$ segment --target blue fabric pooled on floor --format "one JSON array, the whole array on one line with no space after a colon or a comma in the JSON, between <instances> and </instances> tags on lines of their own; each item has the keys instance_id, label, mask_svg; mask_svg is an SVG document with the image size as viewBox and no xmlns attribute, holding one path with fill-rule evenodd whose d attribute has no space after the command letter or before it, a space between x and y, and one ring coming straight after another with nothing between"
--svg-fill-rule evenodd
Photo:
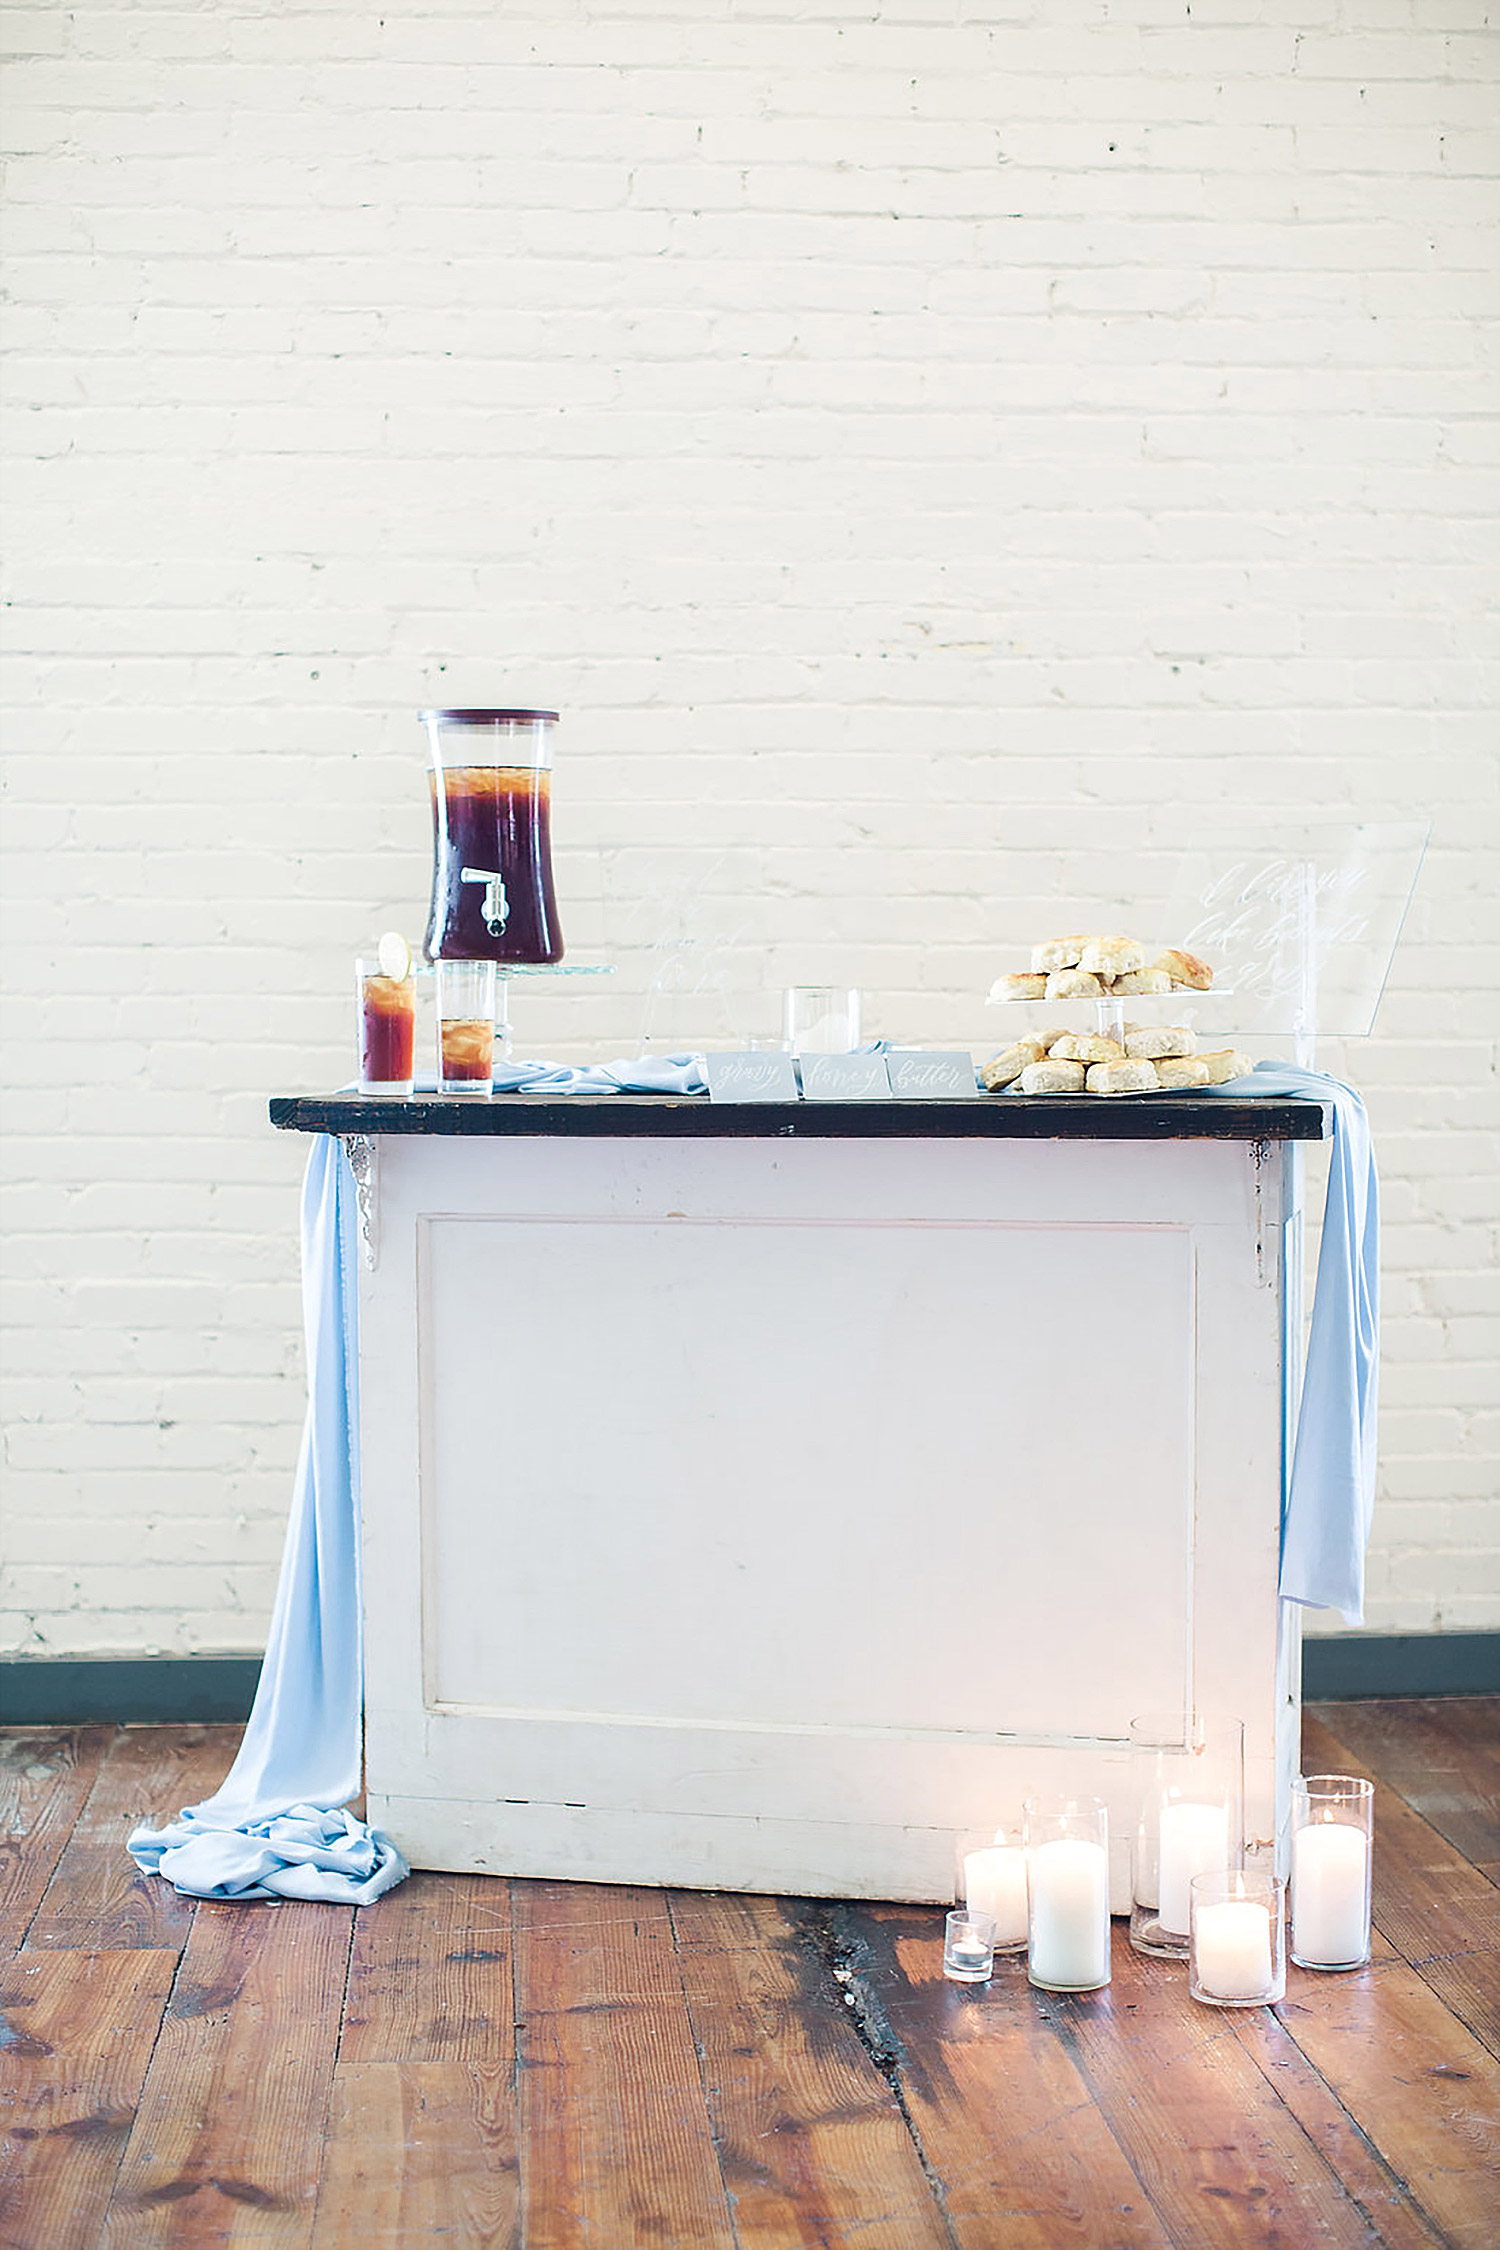
<instances>
[{"instance_id":1,"label":"blue fabric pooled on floor","mask_svg":"<svg viewBox=\"0 0 1500 2250\"><path fill-rule=\"evenodd\" d=\"M402 1879L409 1870L390 1840L341 1810L361 1787L362 1673L358 1533L357 1219L354 1183L342 1141L321 1133L312 1139L302 1195L302 1254L309 1399L277 1596L257 1694L239 1752L220 1791L163 1828L139 1827L128 1841L137 1864L188 1894L211 1898L299 1898L364 1904Z\"/></svg>"}]
</instances>

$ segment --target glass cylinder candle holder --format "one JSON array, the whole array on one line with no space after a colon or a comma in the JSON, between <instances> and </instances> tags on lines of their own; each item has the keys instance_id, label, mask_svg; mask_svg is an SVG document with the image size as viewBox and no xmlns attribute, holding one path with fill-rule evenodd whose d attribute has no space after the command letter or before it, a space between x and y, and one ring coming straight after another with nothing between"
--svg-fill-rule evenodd
<instances>
[{"instance_id":1,"label":"glass cylinder candle holder","mask_svg":"<svg viewBox=\"0 0 1500 2250\"><path fill-rule=\"evenodd\" d=\"M1277 1877L1259 1871L1197 1874L1191 1881L1189 1981L1191 1996L1207 2005L1223 2007L1270 2006L1285 1996L1283 1885Z\"/></svg>"},{"instance_id":2,"label":"glass cylinder candle holder","mask_svg":"<svg viewBox=\"0 0 1500 2250\"><path fill-rule=\"evenodd\" d=\"M1110 1981L1108 1815L1106 1803L1097 1797L1029 1799L1023 1808L1028 1865L1028 1978L1033 1985L1058 1992L1099 1989Z\"/></svg>"},{"instance_id":3,"label":"glass cylinder candle holder","mask_svg":"<svg viewBox=\"0 0 1500 2250\"><path fill-rule=\"evenodd\" d=\"M488 1095L493 1075L495 1028L495 963L490 960L441 960L437 964L438 1006L441 1091L446 1095Z\"/></svg>"},{"instance_id":4,"label":"glass cylinder candle holder","mask_svg":"<svg viewBox=\"0 0 1500 2250\"><path fill-rule=\"evenodd\" d=\"M1028 1896L1026 1856L1018 1824L1008 1829L965 1832L960 1836L956 1858L956 1897L971 1909L988 1913L994 1918L994 1949L998 1954L1025 1951L1028 1939Z\"/></svg>"},{"instance_id":5,"label":"glass cylinder candle holder","mask_svg":"<svg viewBox=\"0 0 1500 2250\"><path fill-rule=\"evenodd\" d=\"M988 1981L993 1972L995 1918L978 1910L956 1909L946 1916L943 1967L944 1976L953 1981L972 1983Z\"/></svg>"},{"instance_id":6,"label":"glass cylinder candle holder","mask_svg":"<svg viewBox=\"0 0 1500 2250\"><path fill-rule=\"evenodd\" d=\"M1186 1959L1189 1952L1191 1884L1196 1875L1230 1873L1243 1865L1243 1724L1236 1717L1186 1718L1181 1714L1147 1714L1131 1722L1130 1735L1136 1775L1137 1816L1132 1851L1131 1945L1138 1952L1159 1957Z\"/></svg>"},{"instance_id":7,"label":"glass cylinder candle holder","mask_svg":"<svg viewBox=\"0 0 1500 2250\"><path fill-rule=\"evenodd\" d=\"M1364 1965L1370 1956L1373 1786L1369 1781L1334 1775L1296 1777L1292 1790L1291 1885L1291 1958L1300 1967L1317 1970L1346 1970Z\"/></svg>"}]
</instances>

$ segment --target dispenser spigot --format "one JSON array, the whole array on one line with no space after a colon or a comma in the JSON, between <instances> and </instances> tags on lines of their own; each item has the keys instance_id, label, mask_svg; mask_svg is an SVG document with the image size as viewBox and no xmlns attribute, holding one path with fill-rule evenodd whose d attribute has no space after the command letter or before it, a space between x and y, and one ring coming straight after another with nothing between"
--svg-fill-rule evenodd
<instances>
[{"instance_id":1,"label":"dispenser spigot","mask_svg":"<svg viewBox=\"0 0 1500 2250\"><path fill-rule=\"evenodd\" d=\"M486 885L481 909L490 935L497 938L502 934L509 917L509 903L503 878L499 872L464 866L460 872L460 880L465 883L482 883Z\"/></svg>"}]
</instances>

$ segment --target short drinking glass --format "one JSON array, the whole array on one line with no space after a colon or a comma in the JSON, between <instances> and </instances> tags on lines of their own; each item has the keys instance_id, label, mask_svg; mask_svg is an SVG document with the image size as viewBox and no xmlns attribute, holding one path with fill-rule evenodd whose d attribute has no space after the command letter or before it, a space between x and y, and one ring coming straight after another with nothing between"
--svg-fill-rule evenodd
<instances>
[{"instance_id":1,"label":"short drinking glass","mask_svg":"<svg viewBox=\"0 0 1500 2250\"><path fill-rule=\"evenodd\" d=\"M495 962L439 960L437 966L441 1090L446 1095L488 1095L493 1075L495 1032Z\"/></svg>"},{"instance_id":2,"label":"short drinking glass","mask_svg":"<svg viewBox=\"0 0 1500 2250\"><path fill-rule=\"evenodd\" d=\"M793 987L785 989L783 1012L784 1046L794 1054L852 1052L860 1043L860 992L854 989L821 987Z\"/></svg>"}]
</instances>

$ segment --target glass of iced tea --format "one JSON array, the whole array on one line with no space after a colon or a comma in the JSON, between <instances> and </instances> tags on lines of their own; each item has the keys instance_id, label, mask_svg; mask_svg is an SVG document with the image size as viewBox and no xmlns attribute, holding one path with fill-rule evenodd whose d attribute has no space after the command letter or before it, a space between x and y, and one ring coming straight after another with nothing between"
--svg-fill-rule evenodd
<instances>
[{"instance_id":1,"label":"glass of iced tea","mask_svg":"<svg viewBox=\"0 0 1500 2250\"><path fill-rule=\"evenodd\" d=\"M425 947L429 960L465 959L536 965L560 961L564 950L556 903L550 852L550 775L555 711L467 709L423 711L432 763L430 776L434 850L433 890Z\"/></svg>"},{"instance_id":2,"label":"glass of iced tea","mask_svg":"<svg viewBox=\"0 0 1500 2250\"><path fill-rule=\"evenodd\" d=\"M415 1038L415 987L408 950L403 974L390 973L403 965L388 955L356 960L355 975L360 1092L367 1095L401 1099L412 1094Z\"/></svg>"},{"instance_id":3,"label":"glass of iced tea","mask_svg":"<svg viewBox=\"0 0 1500 2250\"><path fill-rule=\"evenodd\" d=\"M441 1091L445 1094L489 1094L493 1072L495 1029L495 965L493 961L439 960L437 967Z\"/></svg>"}]
</instances>

